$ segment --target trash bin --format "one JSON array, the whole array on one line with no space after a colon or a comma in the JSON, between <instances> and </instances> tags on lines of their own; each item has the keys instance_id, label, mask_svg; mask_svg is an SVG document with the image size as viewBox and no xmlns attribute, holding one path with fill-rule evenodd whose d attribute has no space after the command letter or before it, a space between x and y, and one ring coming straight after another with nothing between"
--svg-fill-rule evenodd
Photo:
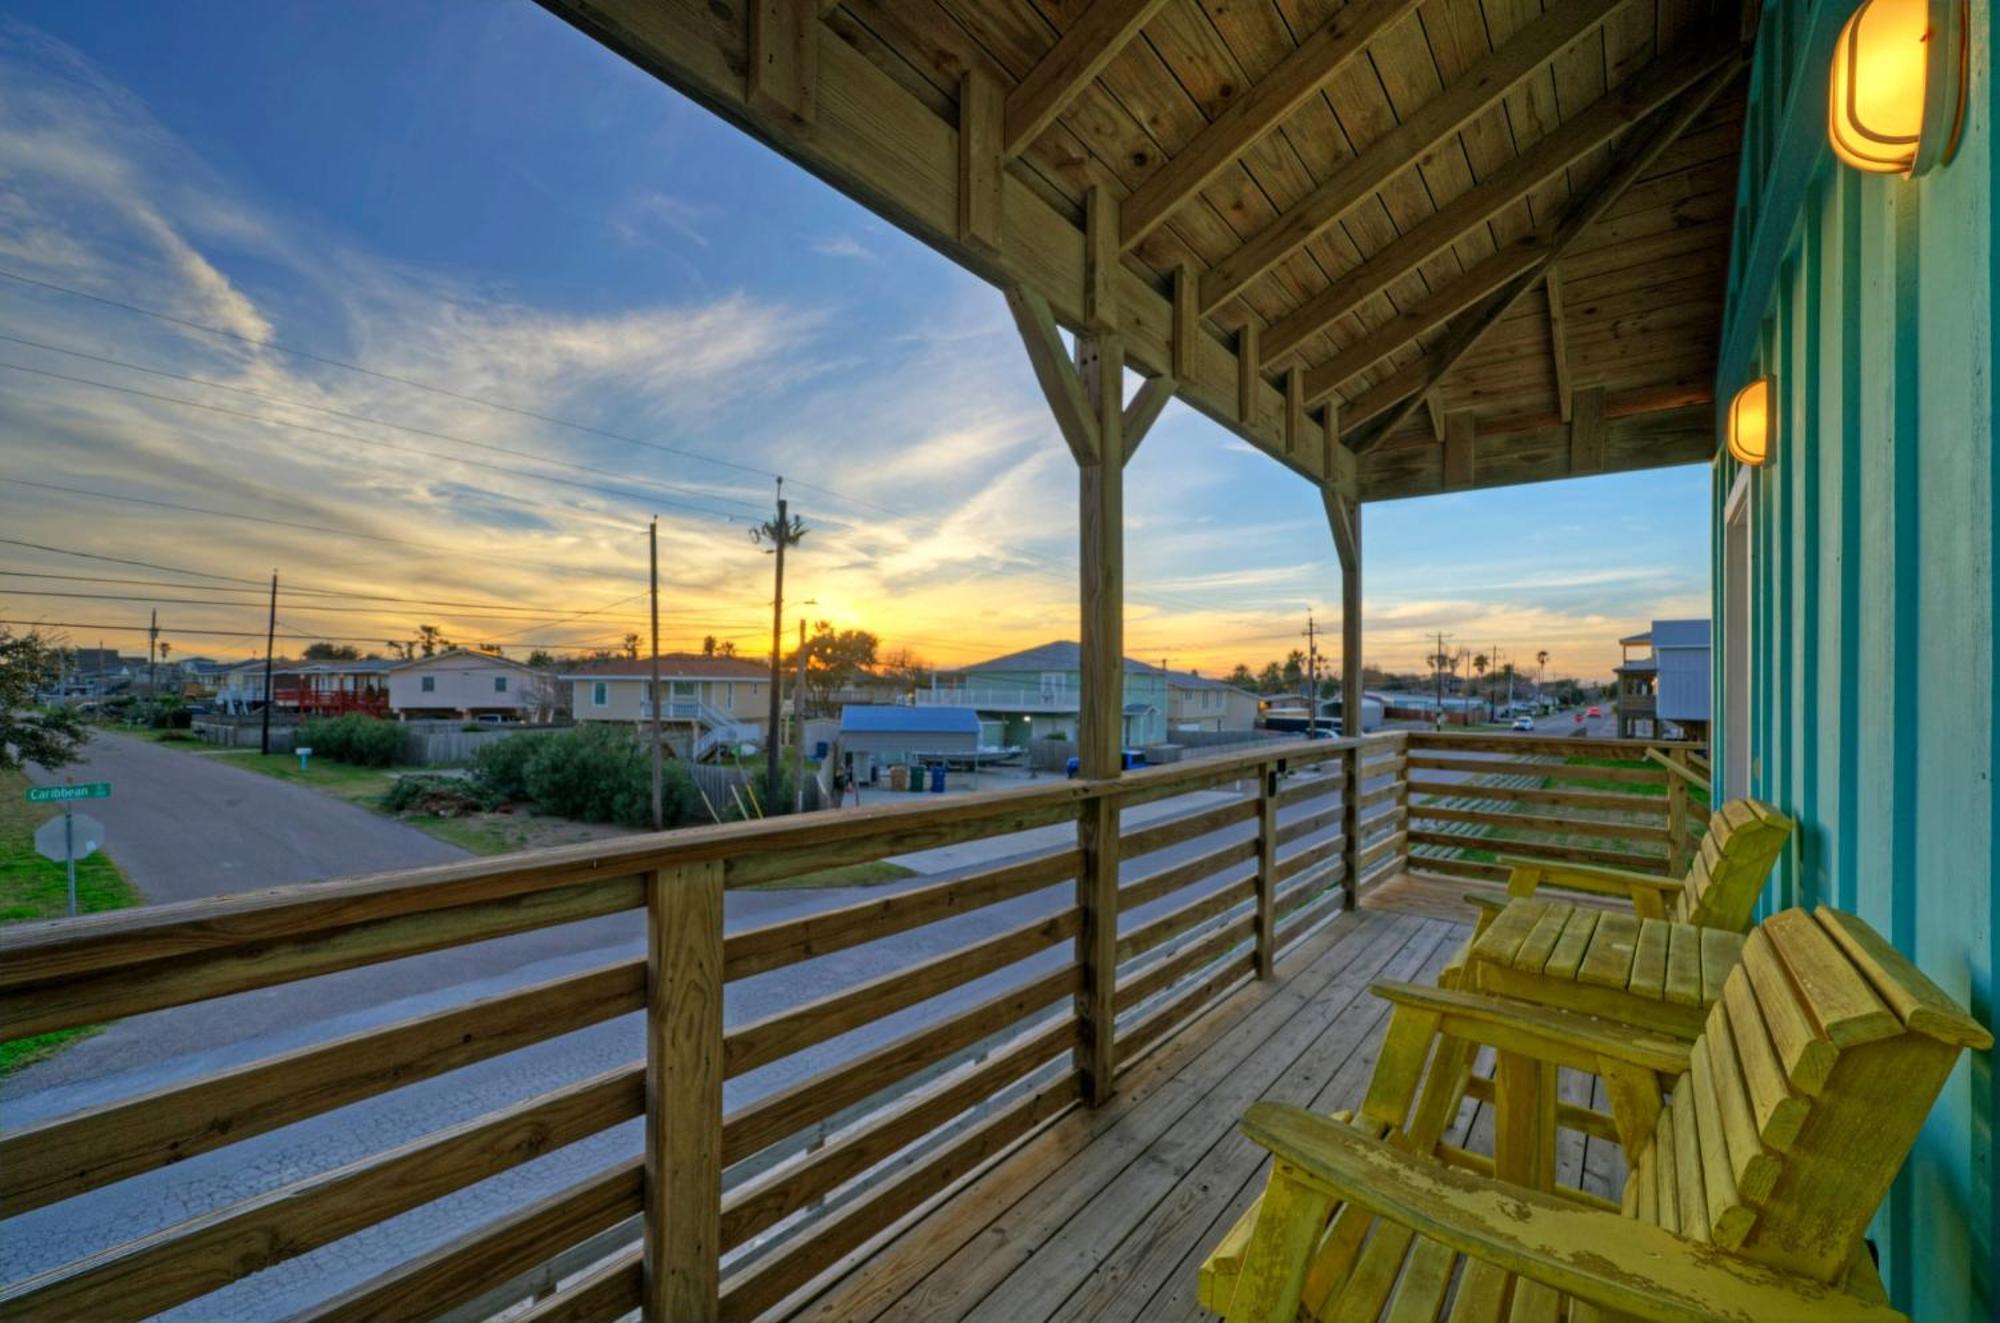
<instances>
[{"instance_id":1,"label":"trash bin","mask_svg":"<svg viewBox=\"0 0 2000 1323\"><path fill-rule=\"evenodd\" d=\"M930 789L932 793L942 794L945 790L946 772L944 764L940 763L930 766Z\"/></svg>"},{"instance_id":2,"label":"trash bin","mask_svg":"<svg viewBox=\"0 0 2000 1323\"><path fill-rule=\"evenodd\" d=\"M924 788L924 778L925 766L920 763L913 763L908 766L909 790L913 793L921 793Z\"/></svg>"},{"instance_id":3,"label":"trash bin","mask_svg":"<svg viewBox=\"0 0 2000 1323\"><path fill-rule=\"evenodd\" d=\"M909 770L905 765L898 764L892 766L890 770L890 789L894 792L902 792L908 790Z\"/></svg>"}]
</instances>

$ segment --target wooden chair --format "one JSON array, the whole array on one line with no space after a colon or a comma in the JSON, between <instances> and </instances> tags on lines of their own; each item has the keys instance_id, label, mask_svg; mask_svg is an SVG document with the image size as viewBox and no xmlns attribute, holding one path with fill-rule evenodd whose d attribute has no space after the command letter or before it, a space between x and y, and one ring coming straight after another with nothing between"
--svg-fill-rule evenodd
<instances>
[{"instance_id":1,"label":"wooden chair","mask_svg":"<svg viewBox=\"0 0 2000 1323\"><path fill-rule=\"evenodd\" d=\"M1862 1236L1963 1048L1989 1049L1993 1037L1858 918L1824 909L1776 914L1751 935L1701 1036L1692 1043L1649 1039L1601 1020L1444 989L1416 989L1398 1005L1359 1116L1327 1118L1270 1103L1252 1106L1242 1128L1277 1157L1269 1187L1201 1268L1201 1303L1232 1320L1350 1319L1435 1318L1449 1296L1449 1320L1638 1318L1893 1320ZM1553 1074L1557 1065L1611 1069L1624 1083L1613 1101L1632 1162L1619 1211L1552 1188ZM1439 1143L1453 1057L1484 1041L1501 1050L1493 1176L1477 1160L1455 1165ZM1438 1059L1418 1089L1433 1042Z\"/></svg>"},{"instance_id":2,"label":"wooden chair","mask_svg":"<svg viewBox=\"0 0 2000 1323\"><path fill-rule=\"evenodd\" d=\"M1663 878L1616 868L1506 857L1499 861L1510 868L1507 890L1510 897L1531 896L1544 887L1628 899L1638 918L1662 919L1737 932L1748 930L1757 899L1775 862L1784 849L1796 824L1773 807L1755 799L1741 798L1725 802L1711 814L1709 829L1684 879ZM1493 902L1483 897L1477 902L1490 911Z\"/></svg>"}]
</instances>

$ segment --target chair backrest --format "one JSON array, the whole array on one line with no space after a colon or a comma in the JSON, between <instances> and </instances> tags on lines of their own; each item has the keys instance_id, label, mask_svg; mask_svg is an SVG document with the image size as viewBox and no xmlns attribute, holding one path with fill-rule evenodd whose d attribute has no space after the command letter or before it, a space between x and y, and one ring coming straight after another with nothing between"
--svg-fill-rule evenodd
<instances>
[{"instance_id":1,"label":"chair backrest","mask_svg":"<svg viewBox=\"0 0 2000 1323\"><path fill-rule=\"evenodd\" d=\"M1678 921L1739 932L1749 927L1758 895L1794 829L1794 822L1771 806L1752 798L1727 800L1711 814L1708 830L1685 881L1671 917Z\"/></svg>"},{"instance_id":2,"label":"chair backrest","mask_svg":"<svg viewBox=\"0 0 2000 1323\"><path fill-rule=\"evenodd\" d=\"M1750 936L1657 1123L1653 1140L1634 1160L1625 1192L1625 1212L1764 1263L1832 1282L1850 1267L1868 1225L1963 1048L1990 1048L1993 1036L1861 920L1823 907L1813 916L1795 908L1769 917Z\"/></svg>"}]
</instances>

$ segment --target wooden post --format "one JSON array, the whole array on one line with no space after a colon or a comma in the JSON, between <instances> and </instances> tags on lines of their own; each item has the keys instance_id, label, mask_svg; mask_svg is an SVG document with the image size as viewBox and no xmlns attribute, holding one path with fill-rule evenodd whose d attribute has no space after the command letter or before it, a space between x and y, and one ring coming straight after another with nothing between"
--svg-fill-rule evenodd
<instances>
[{"instance_id":1,"label":"wooden post","mask_svg":"<svg viewBox=\"0 0 2000 1323\"><path fill-rule=\"evenodd\" d=\"M1088 334L1077 338L1077 371L1090 408L1097 445L1093 461L1079 466L1081 642L1078 738L1080 775L1089 780L1116 780L1122 773L1123 681L1122 635L1123 347L1115 334ZM1106 794L1087 802L1079 819L1079 845L1083 855L1076 896L1083 917L1076 947L1083 974L1077 1000L1078 1058L1082 1095L1089 1105L1098 1106L1112 1095L1115 1076L1115 994L1120 820L1118 797Z\"/></svg>"},{"instance_id":2,"label":"wooden post","mask_svg":"<svg viewBox=\"0 0 2000 1323\"><path fill-rule=\"evenodd\" d=\"M644 1281L642 1311L646 1323L715 1318L719 1315L723 1038L723 866L718 860L659 870L649 878L647 956Z\"/></svg>"},{"instance_id":3,"label":"wooden post","mask_svg":"<svg viewBox=\"0 0 2000 1323\"><path fill-rule=\"evenodd\" d=\"M1360 749L1364 715L1362 621L1362 533L1360 505L1351 497L1329 486L1322 493L1342 571L1342 737L1358 742L1341 755L1345 778L1342 792L1343 854L1343 904L1350 910L1358 905L1358 862L1361 848L1358 800L1361 794Z\"/></svg>"},{"instance_id":4,"label":"wooden post","mask_svg":"<svg viewBox=\"0 0 2000 1323\"><path fill-rule=\"evenodd\" d=\"M1679 877L1686 873L1688 866L1687 832L1688 816L1688 787L1685 777L1670 771L1667 777L1668 821L1668 867L1670 876ZM1686 768L1686 755L1683 749L1670 749L1667 756L1677 767Z\"/></svg>"},{"instance_id":5,"label":"wooden post","mask_svg":"<svg viewBox=\"0 0 2000 1323\"><path fill-rule=\"evenodd\" d=\"M1277 799L1281 766L1277 763L1259 767L1258 832L1258 866L1256 878L1255 969L1260 980L1272 978L1277 957L1276 920L1277 858Z\"/></svg>"}]
</instances>

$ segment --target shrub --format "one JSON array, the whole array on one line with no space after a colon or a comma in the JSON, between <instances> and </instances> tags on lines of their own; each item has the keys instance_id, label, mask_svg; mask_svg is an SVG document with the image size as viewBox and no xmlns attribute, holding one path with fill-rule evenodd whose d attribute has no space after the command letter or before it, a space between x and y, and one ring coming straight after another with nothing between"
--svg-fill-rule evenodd
<instances>
[{"instance_id":1,"label":"shrub","mask_svg":"<svg viewBox=\"0 0 2000 1323\"><path fill-rule=\"evenodd\" d=\"M314 755L361 766L386 767L396 762L403 746L403 733L397 723L359 714L350 714L334 718L316 718L305 722L300 728L296 744L313 749Z\"/></svg>"},{"instance_id":2,"label":"shrub","mask_svg":"<svg viewBox=\"0 0 2000 1323\"><path fill-rule=\"evenodd\" d=\"M484 744L476 750L471 762L473 780L479 784L483 792L506 801L531 799L525 777L527 764L541 745L554 738L567 738L541 734L517 734Z\"/></svg>"},{"instance_id":3,"label":"shrub","mask_svg":"<svg viewBox=\"0 0 2000 1323\"><path fill-rule=\"evenodd\" d=\"M383 807L394 813L415 812L451 816L498 807L479 792L479 788L467 779L428 775L410 775L397 778L382 798Z\"/></svg>"}]
</instances>

